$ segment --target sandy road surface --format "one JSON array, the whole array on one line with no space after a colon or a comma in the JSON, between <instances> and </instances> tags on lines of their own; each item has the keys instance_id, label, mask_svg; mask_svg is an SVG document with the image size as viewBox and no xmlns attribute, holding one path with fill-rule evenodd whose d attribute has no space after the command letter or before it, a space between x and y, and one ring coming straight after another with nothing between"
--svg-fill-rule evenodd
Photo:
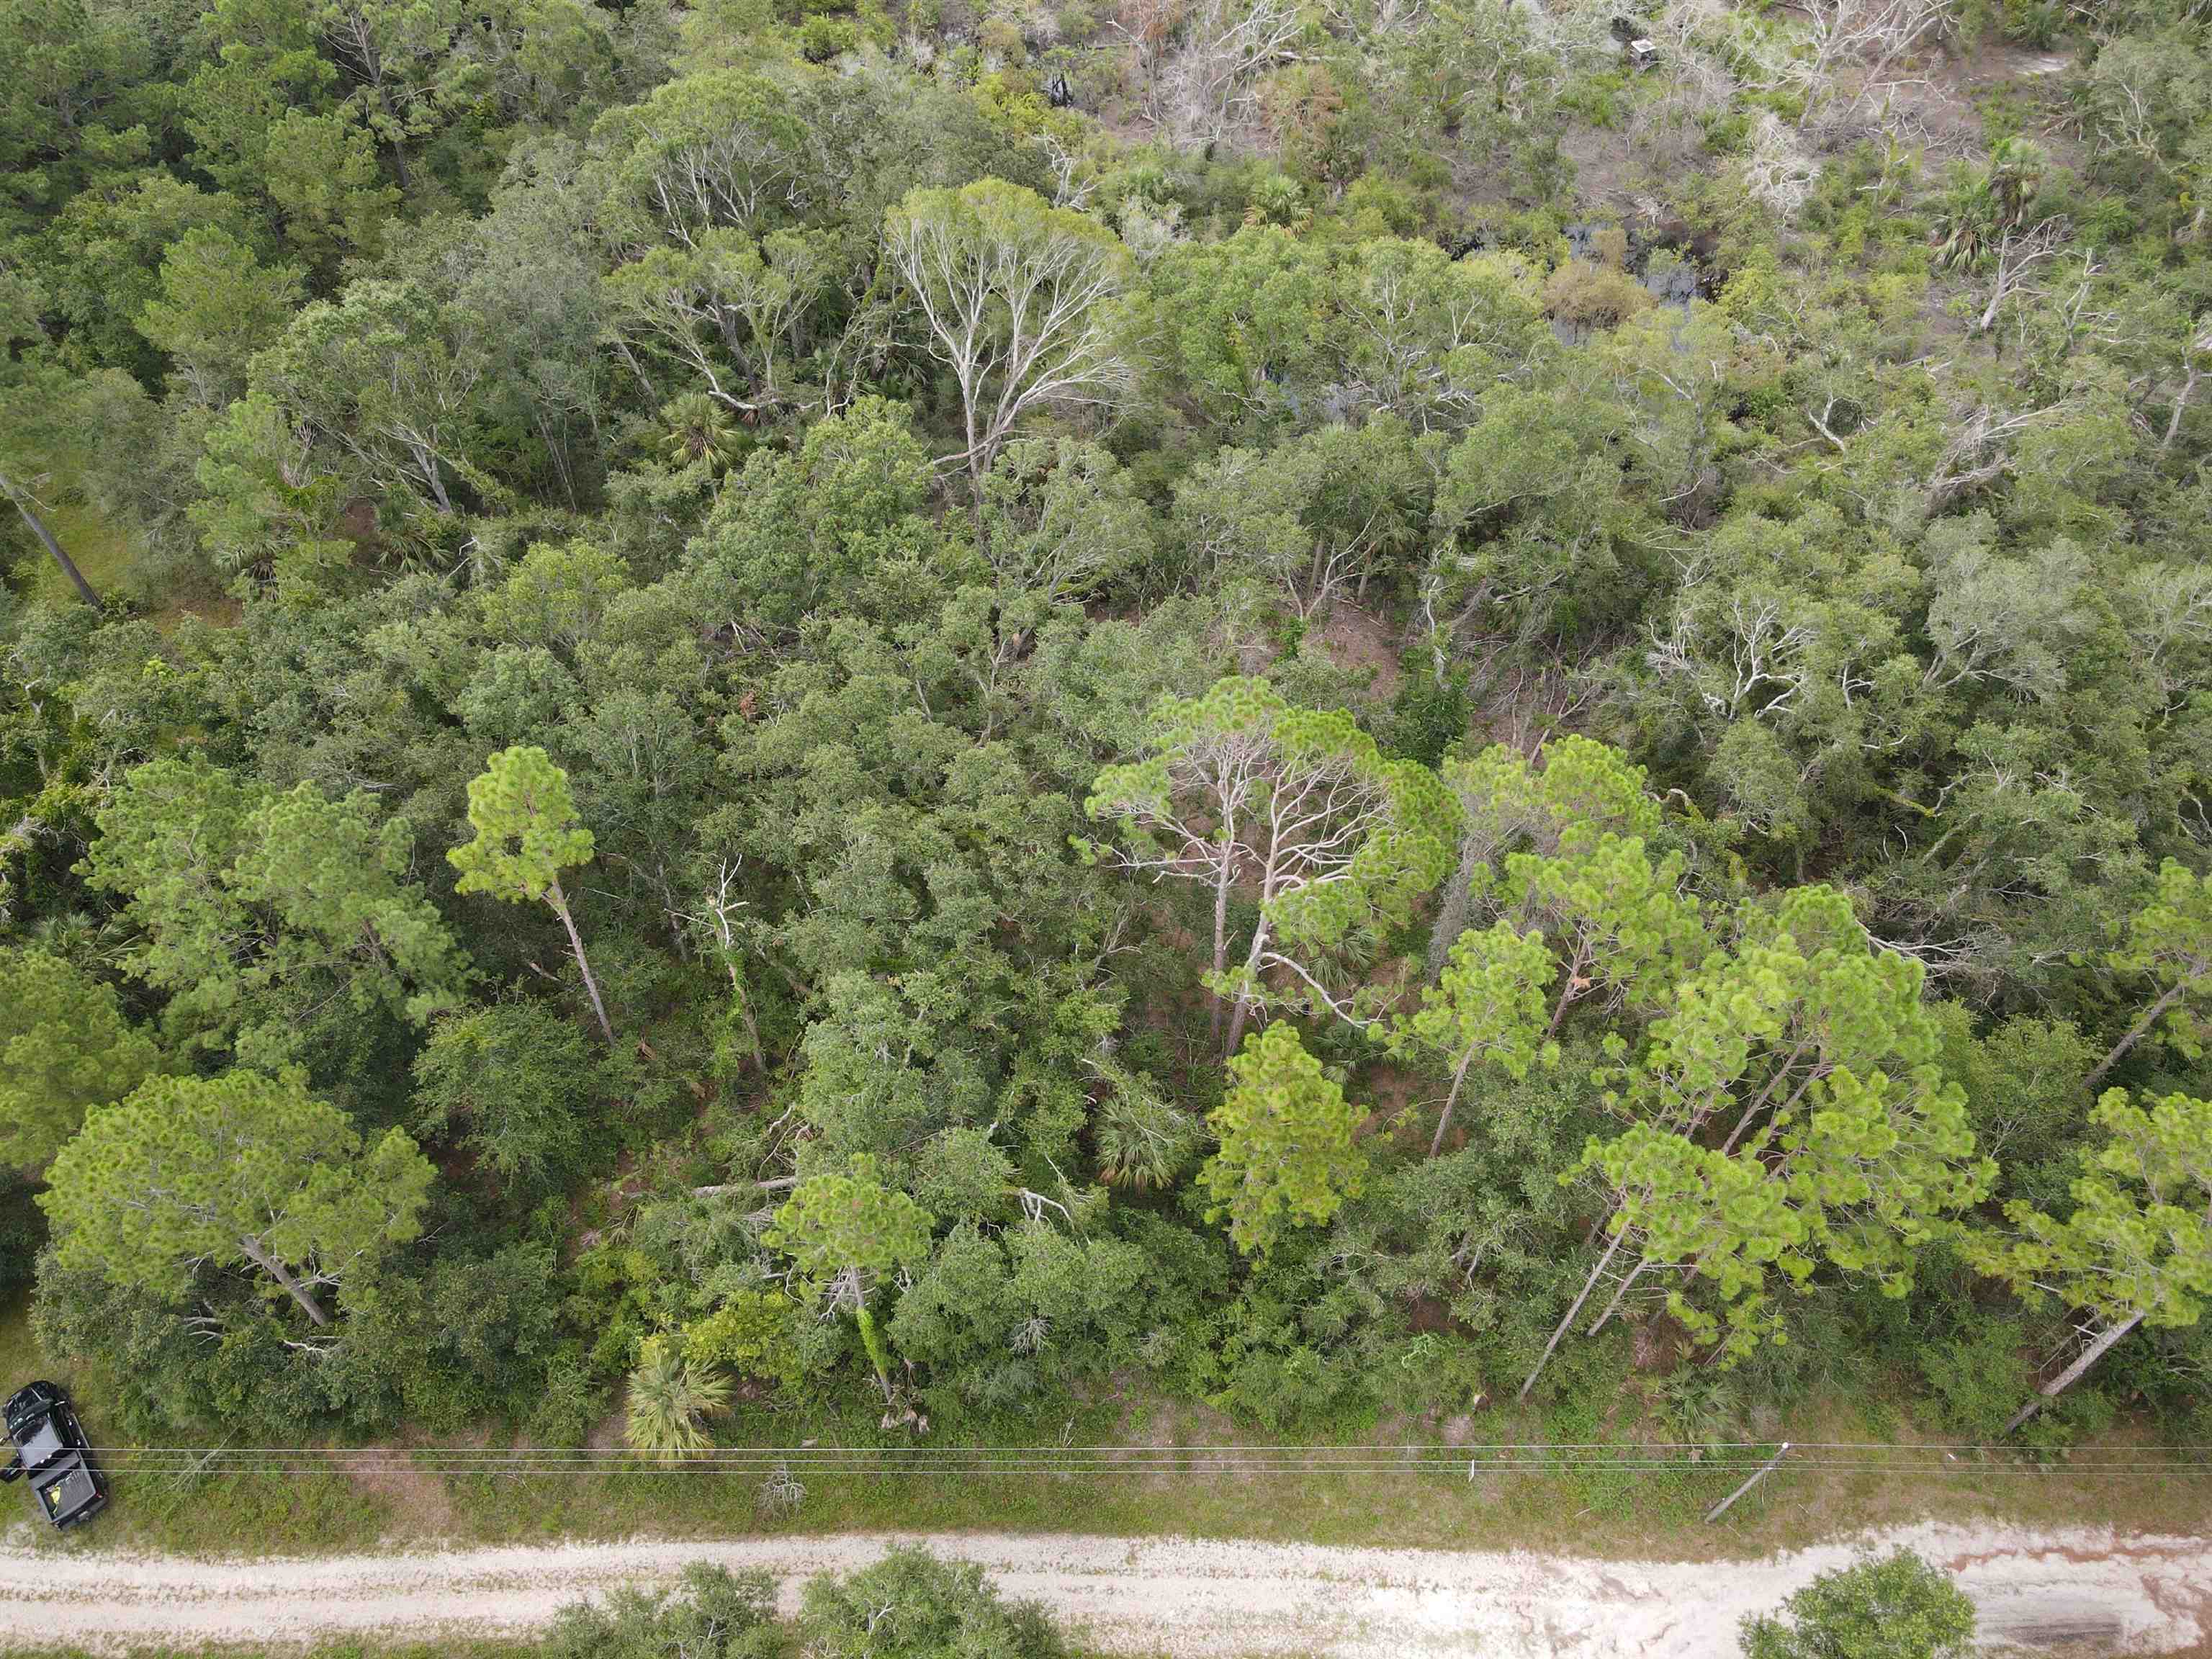
<instances>
[{"instance_id":1,"label":"sandy road surface","mask_svg":"<svg viewBox=\"0 0 2212 1659\"><path fill-rule=\"evenodd\" d=\"M1756 1561L1716 1564L1611 1562L1524 1553L1489 1554L1156 1539L962 1534L916 1540L988 1566L1011 1596L1038 1598L1115 1650L1200 1659L1273 1653L1371 1659L1419 1656L1529 1656L1531 1659L1722 1659L1735 1654L1735 1623L1864 1548L1905 1544L1950 1567L1979 1606L1984 1638L2015 1644L2136 1655L2212 1651L2212 1540L1925 1525ZM775 1572L792 1606L807 1575L865 1565L896 1537L870 1535L470 1549L430 1553L210 1561L0 1546L0 1644L291 1639L386 1631L419 1636L534 1627L565 1602L622 1582L664 1579L697 1560Z\"/></svg>"}]
</instances>

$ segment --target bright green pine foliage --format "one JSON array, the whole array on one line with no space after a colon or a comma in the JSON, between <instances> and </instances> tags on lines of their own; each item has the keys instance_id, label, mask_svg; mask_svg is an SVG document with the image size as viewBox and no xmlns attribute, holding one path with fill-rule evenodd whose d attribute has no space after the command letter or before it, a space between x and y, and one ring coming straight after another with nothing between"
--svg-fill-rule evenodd
<instances>
[{"instance_id":1,"label":"bright green pine foliage","mask_svg":"<svg viewBox=\"0 0 2212 1659\"><path fill-rule=\"evenodd\" d=\"M1789 1285L1802 1285L1814 1271L1808 1218L1790 1200L1789 1187L1754 1159L1726 1155L1647 1124L1638 1124L1607 1143L1591 1142L1584 1167L1601 1175L1616 1206L1612 1234L1635 1243L1639 1255L1631 1272L1680 1267L1691 1270L1720 1306L1717 1314L1684 1282L1671 1283L1665 1291L1666 1307L1701 1343L1721 1342L1723 1353L1738 1358L1780 1329L1768 1268L1778 1270Z\"/></svg>"},{"instance_id":2,"label":"bright green pine foliage","mask_svg":"<svg viewBox=\"0 0 2212 1659\"><path fill-rule=\"evenodd\" d=\"M579 817L567 774L537 745L514 745L490 755L485 769L468 784L468 819L476 834L471 841L448 849L447 859L461 873L456 890L463 894L483 892L504 902L546 902L562 925L598 1023L611 1049L615 1034L562 883L562 871L590 862L596 850L593 835ZM539 568L564 579L582 572L611 578L620 567L588 558L564 561L551 549L540 549L532 555ZM526 580L532 574L528 560L506 596L511 605L549 597ZM572 580L552 583L555 614L564 612L574 597Z\"/></svg>"},{"instance_id":3,"label":"bright green pine foliage","mask_svg":"<svg viewBox=\"0 0 2212 1659\"><path fill-rule=\"evenodd\" d=\"M763 1242L790 1255L805 1280L825 1289L842 1278L871 1279L918 1262L927 1251L931 1224L929 1215L908 1194L884 1184L873 1158L855 1156L848 1170L821 1172L802 1180L776 1215Z\"/></svg>"},{"instance_id":4,"label":"bright green pine foliage","mask_svg":"<svg viewBox=\"0 0 2212 1659\"><path fill-rule=\"evenodd\" d=\"M1645 1010L1662 1006L1675 979L1702 956L1706 943L1696 898L1684 890L1687 861L1679 851L1655 858L1642 839L1605 833L1590 842L1572 836L1553 856L1516 853L1506 860L1506 890L1519 894L1524 911L1543 919L1565 952L1564 978L1550 1030L1556 1034L1568 1006L1594 990L1617 992Z\"/></svg>"},{"instance_id":5,"label":"bright green pine foliage","mask_svg":"<svg viewBox=\"0 0 2212 1659\"><path fill-rule=\"evenodd\" d=\"M817 1297L852 1312L888 1407L895 1399L889 1360L868 1297L873 1285L892 1273L917 1267L929 1255L932 1218L910 1195L883 1182L876 1159L863 1153L854 1158L848 1170L820 1172L802 1180L762 1237L763 1244L790 1255L802 1280Z\"/></svg>"},{"instance_id":6,"label":"bright green pine foliage","mask_svg":"<svg viewBox=\"0 0 2212 1659\"><path fill-rule=\"evenodd\" d=\"M1306 1052L1294 1025L1279 1021L1250 1036L1228 1065L1231 1083L1225 1099L1210 1119L1221 1144L1199 1172L1199 1181L1215 1201L1208 1219L1227 1218L1231 1240L1248 1255L1265 1256L1287 1227L1324 1224L1362 1187L1368 1160L1353 1139L1363 1114L1347 1102L1341 1085L1324 1074L1319 1061Z\"/></svg>"},{"instance_id":7,"label":"bright green pine foliage","mask_svg":"<svg viewBox=\"0 0 2212 1659\"><path fill-rule=\"evenodd\" d=\"M2105 1143L2084 1158L2083 1174L2072 1184L2073 1210L2062 1219L2020 1201L2006 1206L2015 1236L1977 1240L1980 1263L2033 1301L2047 1302L2054 1296L2069 1306L2093 1311L2107 1327L2139 1322L2168 1328L2194 1325L2212 1297L2212 1103L2178 1093L2137 1103L2123 1090L2107 1090L2091 1112Z\"/></svg>"},{"instance_id":8,"label":"bright green pine foliage","mask_svg":"<svg viewBox=\"0 0 2212 1659\"><path fill-rule=\"evenodd\" d=\"M1650 843L1662 824L1659 804L1647 791L1647 774L1617 749L1571 732L1543 745L1539 768L1522 750L1493 744L1473 753L1446 757L1440 775L1461 805L1459 866L1446 885L1431 939L1429 969L1433 975L1475 906L1497 903L1498 861L1510 852L1525 849L1550 857L1569 841L1580 849L1608 834Z\"/></svg>"},{"instance_id":9,"label":"bright green pine foliage","mask_svg":"<svg viewBox=\"0 0 2212 1659\"><path fill-rule=\"evenodd\" d=\"M562 871L590 862L595 852L592 833L579 818L567 775L541 747L519 744L493 754L468 789L469 822L477 833L473 840L448 850L447 859L460 873L458 891L483 892L508 903L543 900L559 894Z\"/></svg>"},{"instance_id":10,"label":"bright green pine foliage","mask_svg":"<svg viewBox=\"0 0 2212 1659\"><path fill-rule=\"evenodd\" d=\"M88 1110L119 1100L137 1087L158 1061L155 1044L124 1018L112 990L69 963L42 950L0 951L0 1161L33 1175L42 1170L79 1127Z\"/></svg>"},{"instance_id":11,"label":"bright green pine foliage","mask_svg":"<svg viewBox=\"0 0 2212 1659\"><path fill-rule=\"evenodd\" d=\"M1737 920L1743 943L1685 981L1639 1055L1609 1075L1626 1086L1604 1097L1632 1121L1620 1137L1589 1139L1581 1167L1597 1175L1617 1213L1607 1231L1635 1251L1630 1284L1648 1270L1683 1269L1666 1291L1668 1308L1698 1334L1738 1358L1783 1328L1767 1269L1802 1289L1822 1261L1900 1297L1911 1288L1918 1251L1960 1232L1961 1217L1993 1189L1996 1165L1977 1154L1963 1091L1936 1065L1941 1031L1921 998L1921 965L1874 947L1842 895L1820 887L1793 890L1771 909L1756 906ZM1697 1306L1696 1280L1719 1301L1718 1312Z\"/></svg>"},{"instance_id":12,"label":"bright green pine foliage","mask_svg":"<svg viewBox=\"0 0 2212 1659\"><path fill-rule=\"evenodd\" d=\"M2150 900L2129 920L2124 943L2107 957L2110 966L2124 975L2148 976L2160 989L2090 1076L2092 1088L2139 1041L2155 1033L2160 1042L2187 1060L2198 1060L2205 1048L2199 1003L2212 982L2212 883L2173 859L2162 862Z\"/></svg>"},{"instance_id":13,"label":"bright green pine foliage","mask_svg":"<svg viewBox=\"0 0 2212 1659\"><path fill-rule=\"evenodd\" d=\"M1431 1144L1431 1155L1440 1149L1462 1086L1475 1062L1494 1066L1509 1077L1521 1080L1540 1058L1547 1065L1558 1063L1558 1046L1545 1040L1548 988L1558 966L1541 933L1519 932L1503 920L1486 930L1468 929L1452 947L1437 982L1424 989L1418 1010L1393 1019L1388 1035L1394 1052L1419 1054L1440 1062L1450 1073L1451 1085Z\"/></svg>"},{"instance_id":14,"label":"bright green pine foliage","mask_svg":"<svg viewBox=\"0 0 2212 1659\"><path fill-rule=\"evenodd\" d=\"M328 1321L313 1291L337 1282L382 1249L416 1237L434 1170L404 1132L392 1128L368 1146L343 1112L309 1095L297 1073L274 1077L240 1069L213 1079L155 1078L121 1103L96 1110L53 1164L40 1203L53 1224L65 1264L96 1268L117 1283L178 1296L189 1285L196 1263L253 1264L290 1294L319 1326Z\"/></svg>"}]
</instances>

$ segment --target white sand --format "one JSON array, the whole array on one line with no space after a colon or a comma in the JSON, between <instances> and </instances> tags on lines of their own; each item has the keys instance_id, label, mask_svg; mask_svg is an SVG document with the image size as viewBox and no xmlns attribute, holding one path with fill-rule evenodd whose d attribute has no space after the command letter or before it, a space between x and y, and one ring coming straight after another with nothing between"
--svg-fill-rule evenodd
<instances>
[{"instance_id":1,"label":"white sand","mask_svg":"<svg viewBox=\"0 0 2212 1659\"><path fill-rule=\"evenodd\" d=\"M1612 1561L1540 1555L1360 1549L1212 1540L994 1534L918 1536L912 1540L986 1565L1009 1596L1038 1599L1107 1648L1187 1659L1279 1653L1365 1659L1427 1655L1723 1659L1735 1653L1736 1621L1865 1550L1905 1544L1949 1568L1978 1605L1984 1640L2139 1656L2212 1649L2212 1542L2082 1529L2046 1533L1925 1524L1755 1561L1687 1564ZM245 1560L0 1547L0 1645L64 1643L115 1648L134 1641L307 1640L381 1632L412 1635L528 1629L543 1624L564 1603L624 1582L664 1581L695 1560L775 1573L790 1607L807 1576L864 1566L899 1537L872 1534L684 1542L641 1542Z\"/></svg>"}]
</instances>

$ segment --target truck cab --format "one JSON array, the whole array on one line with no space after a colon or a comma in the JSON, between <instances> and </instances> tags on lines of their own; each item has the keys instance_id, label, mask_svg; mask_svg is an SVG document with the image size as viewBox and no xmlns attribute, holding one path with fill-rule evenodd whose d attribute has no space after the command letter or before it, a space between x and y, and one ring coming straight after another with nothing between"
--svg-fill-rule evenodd
<instances>
[{"instance_id":1,"label":"truck cab","mask_svg":"<svg viewBox=\"0 0 2212 1659\"><path fill-rule=\"evenodd\" d=\"M0 1408L0 1415L14 1454L0 1473L0 1484L27 1475L46 1519L58 1529L82 1524L105 1507L108 1498L107 1482L94 1466L81 1424L63 1390L50 1382L36 1381L14 1393Z\"/></svg>"}]
</instances>

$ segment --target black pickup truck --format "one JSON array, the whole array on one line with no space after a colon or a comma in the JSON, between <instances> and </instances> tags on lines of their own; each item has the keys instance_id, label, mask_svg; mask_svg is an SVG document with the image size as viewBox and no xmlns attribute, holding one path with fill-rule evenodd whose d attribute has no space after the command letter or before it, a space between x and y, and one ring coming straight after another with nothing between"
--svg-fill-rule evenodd
<instances>
[{"instance_id":1,"label":"black pickup truck","mask_svg":"<svg viewBox=\"0 0 2212 1659\"><path fill-rule=\"evenodd\" d=\"M64 1391L48 1381L33 1382L9 1397L0 1413L15 1453L0 1474L0 1482L9 1482L27 1473L43 1514L58 1529L79 1525L105 1507L109 1495L106 1480L93 1465L83 1431Z\"/></svg>"}]
</instances>

